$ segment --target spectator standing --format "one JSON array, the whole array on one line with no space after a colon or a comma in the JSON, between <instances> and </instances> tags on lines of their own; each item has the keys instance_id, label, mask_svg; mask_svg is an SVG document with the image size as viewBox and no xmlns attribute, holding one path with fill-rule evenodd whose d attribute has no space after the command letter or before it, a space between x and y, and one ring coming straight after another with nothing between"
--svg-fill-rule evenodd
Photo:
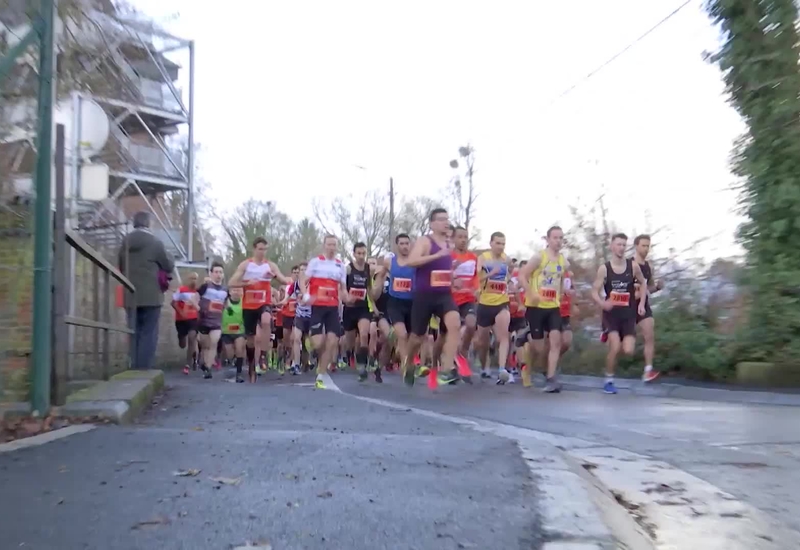
<instances>
[{"instance_id":1,"label":"spectator standing","mask_svg":"<svg viewBox=\"0 0 800 550\"><path fill-rule=\"evenodd\" d=\"M158 341L160 313L164 300L164 294L168 287L170 278L175 266L173 259L168 256L164 244L150 230L150 215L146 212L139 212L133 216L134 230L124 237L119 253L119 269L131 282L135 288L135 292L126 292L124 303L128 320L128 326L135 332L131 337L130 359L132 369L151 369Z\"/></svg>"}]
</instances>

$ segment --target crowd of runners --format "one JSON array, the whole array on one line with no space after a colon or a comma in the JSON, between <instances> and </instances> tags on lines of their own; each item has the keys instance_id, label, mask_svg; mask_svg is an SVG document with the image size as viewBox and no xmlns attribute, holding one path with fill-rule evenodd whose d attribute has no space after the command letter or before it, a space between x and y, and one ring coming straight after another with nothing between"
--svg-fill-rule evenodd
<instances>
[{"instance_id":1,"label":"crowd of runners","mask_svg":"<svg viewBox=\"0 0 800 550\"><path fill-rule=\"evenodd\" d=\"M316 369L316 387L325 389L330 372L355 367L361 381L369 381L370 373L379 384L384 372L399 370L408 386L425 377L430 388L462 382L472 383L472 365L480 364L480 377L501 384L513 383L520 377L524 386L532 386L533 369L546 373L545 393L560 393L559 360L571 347L574 286L569 262L562 253L563 230L555 225L547 230L545 248L520 264L505 255L505 235L497 231L490 236L489 250L478 254L469 250L467 229L452 226L445 209L435 209L429 215L430 233L413 241L406 233L394 238L395 251L384 258L368 258L365 243L354 244L351 262L337 259L339 243L334 235L325 235L321 254L292 268L288 276L266 257L268 242L261 237L254 240L252 257L240 263L226 285L222 263L214 263L202 284L195 273L172 296L179 344L186 350L185 375L199 369L207 380L225 364L235 367L235 382L254 381L270 370L293 374ZM607 342L605 393L616 393L613 377L619 353L633 354L638 326L644 339L644 382L650 382L659 375L653 368L654 322L648 296L662 289L647 259L651 240L646 234L635 237L633 258L625 258L628 237L620 232L611 238L611 259L599 268L590 292L603 313L602 341Z\"/></svg>"}]
</instances>

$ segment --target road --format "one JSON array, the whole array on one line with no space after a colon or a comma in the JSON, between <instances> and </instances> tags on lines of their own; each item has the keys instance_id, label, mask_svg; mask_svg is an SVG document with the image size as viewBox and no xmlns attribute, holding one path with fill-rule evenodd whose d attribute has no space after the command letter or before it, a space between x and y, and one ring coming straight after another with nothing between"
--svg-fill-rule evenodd
<instances>
[{"instance_id":1,"label":"road","mask_svg":"<svg viewBox=\"0 0 800 550\"><path fill-rule=\"evenodd\" d=\"M515 441L407 412L370 404L335 392L288 384L297 378L252 385L169 376L170 389L135 426L104 426L43 445L0 454L0 547L43 550L116 549L231 549L250 542L270 543L272 549L376 549L541 548L538 489Z\"/></svg>"},{"instance_id":2,"label":"road","mask_svg":"<svg viewBox=\"0 0 800 550\"><path fill-rule=\"evenodd\" d=\"M570 446L569 438L578 438L583 441L574 445L575 449L596 447L606 449L590 462L592 468L608 459L612 450L622 457L612 464L610 470L620 470L633 460L631 453L646 456L708 482L711 490L720 490L759 510L774 523L769 530L774 531L782 527L800 532L800 408L708 402L620 395L606 395L599 391L566 391L557 395L546 395L519 385L503 386L477 382L472 386L461 385L430 392L426 387L405 388L397 375L387 375L385 385L359 384L353 376L341 374L334 378L343 392L359 396L382 399L458 417L486 420L563 436L564 445ZM758 538L769 539L773 536L757 533ZM735 517L739 512L720 515Z\"/></svg>"}]
</instances>

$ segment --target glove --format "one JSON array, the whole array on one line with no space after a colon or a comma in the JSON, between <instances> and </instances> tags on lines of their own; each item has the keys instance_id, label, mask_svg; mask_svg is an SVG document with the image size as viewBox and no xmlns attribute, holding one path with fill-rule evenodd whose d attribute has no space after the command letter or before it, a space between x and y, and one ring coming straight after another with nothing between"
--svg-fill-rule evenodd
<instances>
[{"instance_id":1,"label":"glove","mask_svg":"<svg viewBox=\"0 0 800 550\"><path fill-rule=\"evenodd\" d=\"M232 307L228 306L227 309L228 316L229 315L233 315L234 313L234 311Z\"/></svg>"}]
</instances>

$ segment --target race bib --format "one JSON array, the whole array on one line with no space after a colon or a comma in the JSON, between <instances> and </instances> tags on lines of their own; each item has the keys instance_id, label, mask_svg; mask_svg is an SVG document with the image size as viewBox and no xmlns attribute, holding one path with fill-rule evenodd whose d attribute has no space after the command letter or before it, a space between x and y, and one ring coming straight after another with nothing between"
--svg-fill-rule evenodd
<instances>
[{"instance_id":1,"label":"race bib","mask_svg":"<svg viewBox=\"0 0 800 550\"><path fill-rule=\"evenodd\" d=\"M614 306L628 306L630 303L630 293L624 292L611 291L609 298L613 305Z\"/></svg>"},{"instance_id":2,"label":"race bib","mask_svg":"<svg viewBox=\"0 0 800 550\"><path fill-rule=\"evenodd\" d=\"M495 281L489 280L486 286L486 291L493 294L505 294L507 291L507 283L503 281Z\"/></svg>"},{"instance_id":3,"label":"race bib","mask_svg":"<svg viewBox=\"0 0 800 550\"><path fill-rule=\"evenodd\" d=\"M262 290L245 290L245 299L251 302L261 303L265 303L267 296L266 291Z\"/></svg>"},{"instance_id":4,"label":"race bib","mask_svg":"<svg viewBox=\"0 0 800 550\"><path fill-rule=\"evenodd\" d=\"M396 278L392 280L392 287L394 291L399 292L410 292L412 289L412 280L404 278Z\"/></svg>"},{"instance_id":5,"label":"race bib","mask_svg":"<svg viewBox=\"0 0 800 550\"><path fill-rule=\"evenodd\" d=\"M239 332L241 328L239 324L229 324L227 327L227 332L230 333L237 333Z\"/></svg>"},{"instance_id":6,"label":"race bib","mask_svg":"<svg viewBox=\"0 0 800 550\"><path fill-rule=\"evenodd\" d=\"M360 288L351 288L349 291L350 295L354 298L358 300L363 300L366 296L366 289Z\"/></svg>"},{"instance_id":7,"label":"race bib","mask_svg":"<svg viewBox=\"0 0 800 550\"><path fill-rule=\"evenodd\" d=\"M219 312L223 311L224 307L224 302L220 301L212 300L209 304L209 311L215 312Z\"/></svg>"},{"instance_id":8,"label":"race bib","mask_svg":"<svg viewBox=\"0 0 800 550\"><path fill-rule=\"evenodd\" d=\"M337 288L333 287L322 286L318 288L317 297L321 299L336 299L338 296L338 292Z\"/></svg>"},{"instance_id":9,"label":"race bib","mask_svg":"<svg viewBox=\"0 0 800 550\"><path fill-rule=\"evenodd\" d=\"M554 288L548 287L543 287L539 289L539 294L541 299L547 301L552 301L556 300L558 295L558 291Z\"/></svg>"},{"instance_id":10,"label":"race bib","mask_svg":"<svg viewBox=\"0 0 800 550\"><path fill-rule=\"evenodd\" d=\"M452 284L452 272L449 270L432 270L430 277L430 285L435 288L450 287Z\"/></svg>"}]
</instances>

